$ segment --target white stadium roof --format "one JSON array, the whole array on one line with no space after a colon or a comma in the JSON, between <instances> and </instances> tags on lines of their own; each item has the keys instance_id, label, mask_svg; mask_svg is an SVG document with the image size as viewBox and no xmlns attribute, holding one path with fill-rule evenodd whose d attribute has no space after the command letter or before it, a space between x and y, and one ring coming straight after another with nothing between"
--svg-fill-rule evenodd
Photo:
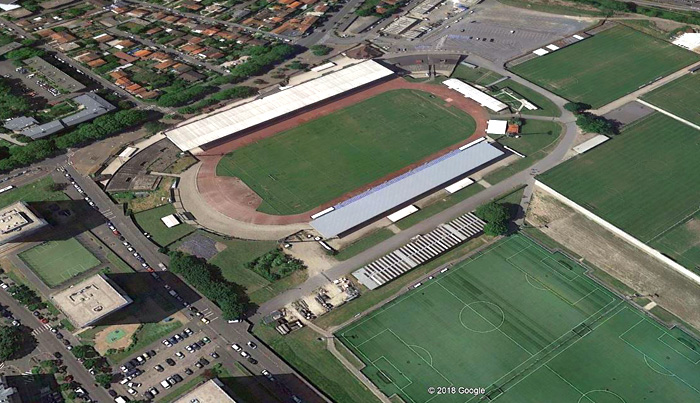
<instances>
[{"instance_id":1,"label":"white stadium roof","mask_svg":"<svg viewBox=\"0 0 700 403\"><path fill-rule=\"evenodd\" d=\"M494 112L498 112L507 108L507 105L495 98L457 79L448 79L443 82L448 88L452 89L473 100L483 106L488 108Z\"/></svg>"},{"instance_id":2,"label":"white stadium roof","mask_svg":"<svg viewBox=\"0 0 700 403\"><path fill-rule=\"evenodd\" d=\"M391 70L371 60L368 60L328 74L285 90L250 102L234 108L221 112L173 129L166 132L167 137L183 151L190 150L290 113L393 74Z\"/></svg>"},{"instance_id":3,"label":"white stadium roof","mask_svg":"<svg viewBox=\"0 0 700 403\"><path fill-rule=\"evenodd\" d=\"M311 221L311 226L328 239L344 233L437 187L455 179L464 174L490 162L504 154L504 152L485 141L479 141L466 148L453 151L386 182L335 206L334 210Z\"/></svg>"}]
</instances>

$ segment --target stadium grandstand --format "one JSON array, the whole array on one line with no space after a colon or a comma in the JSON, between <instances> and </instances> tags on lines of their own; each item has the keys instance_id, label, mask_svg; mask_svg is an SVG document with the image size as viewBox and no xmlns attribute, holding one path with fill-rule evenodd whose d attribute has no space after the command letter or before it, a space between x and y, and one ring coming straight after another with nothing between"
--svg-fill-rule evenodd
<instances>
[{"instance_id":1,"label":"stadium grandstand","mask_svg":"<svg viewBox=\"0 0 700 403\"><path fill-rule=\"evenodd\" d=\"M326 238L341 236L364 223L402 205L438 187L461 177L479 167L491 162L505 154L482 137L475 141L386 182L337 205L327 213L312 220L310 225Z\"/></svg>"},{"instance_id":2,"label":"stadium grandstand","mask_svg":"<svg viewBox=\"0 0 700 403\"><path fill-rule=\"evenodd\" d=\"M476 88L457 79L451 78L443 82L447 87L460 93L467 98L471 99L494 112L499 112L509 107L506 104L491 96L481 91Z\"/></svg>"},{"instance_id":3,"label":"stadium grandstand","mask_svg":"<svg viewBox=\"0 0 700 403\"><path fill-rule=\"evenodd\" d=\"M369 84L392 75L393 71L372 60L367 60L298 85L225 111L211 115L170 130L164 134L183 151L192 150L210 143L255 127L271 120L279 118L307 107Z\"/></svg>"}]
</instances>

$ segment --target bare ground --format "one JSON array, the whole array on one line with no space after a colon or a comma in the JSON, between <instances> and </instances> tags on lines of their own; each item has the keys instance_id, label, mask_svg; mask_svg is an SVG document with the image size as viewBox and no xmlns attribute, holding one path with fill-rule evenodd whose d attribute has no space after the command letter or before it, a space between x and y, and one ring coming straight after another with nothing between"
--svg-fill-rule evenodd
<instances>
[{"instance_id":1,"label":"bare ground","mask_svg":"<svg viewBox=\"0 0 700 403\"><path fill-rule=\"evenodd\" d=\"M642 251L540 190L535 190L525 220L565 247L582 257L591 264L605 271L639 293L644 295L692 326L700 330L700 312L697 308L700 304L700 285L694 283L661 262Z\"/></svg>"}]
</instances>

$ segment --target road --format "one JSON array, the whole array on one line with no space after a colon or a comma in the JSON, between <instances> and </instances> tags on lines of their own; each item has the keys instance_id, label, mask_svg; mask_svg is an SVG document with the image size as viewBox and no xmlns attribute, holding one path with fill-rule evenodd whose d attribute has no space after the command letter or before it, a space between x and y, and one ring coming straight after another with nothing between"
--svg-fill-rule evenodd
<instances>
[{"instance_id":1,"label":"road","mask_svg":"<svg viewBox=\"0 0 700 403\"><path fill-rule=\"evenodd\" d=\"M91 397L96 400L105 402L113 400L103 388L94 386L94 380L84 367L62 343L55 337L53 333L45 329L45 325L41 324L27 309L18 303L4 290L0 290L0 303L7 305L15 317L20 320L23 325L31 328L38 342L38 350L51 354L55 352L60 352L63 356L62 360L67 368L67 373L73 375L75 381L81 384ZM64 337L72 339L72 345L77 345L77 339L63 331Z\"/></svg>"},{"instance_id":2,"label":"road","mask_svg":"<svg viewBox=\"0 0 700 403\"><path fill-rule=\"evenodd\" d=\"M524 185L532 185L534 181L534 175L547 171L562 161L568 151L573 145L578 131L573 114L563 109L563 105L568 101L519 77L513 75L502 66L476 56L470 56L470 60L479 66L492 70L517 82L545 96L553 102L563 111L561 117L557 120L565 125L565 132L557 146L552 152L532 166L480 192L474 196L450 207L374 246L336 265L320 274L311 277L299 287L289 290L262 304L255 315L250 320L256 324L263 316L292 302L312 293L317 288L331 284L330 280L345 276L360 267L408 243L414 236L428 232L439 225L467 212L472 211L479 206L492 200L514 188Z\"/></svg>"},{"instance_id":3,"label":"road","mask_svg":"<svg viewBox=\"0 0 700 403\"><path fill-rule=\"evenodd\" d=\"M252 372L258 374L264 367L279 379L286 377L295 377L299 381L287 384L277 383L281 395L291 398L291 394L300 396L307 401L324 401L322 394L268 348L263 343L248 332L249 323L245 322L229 324L223 319L221 310L214 304L181 281L177 280L169 285L181 295L196 294L200 297L193 305L203 312L208 312L209 323L205 324L195 318L188 326L201 328L227 352L231 351L230 344L237 343L243 345L249 340L254 340L258 346L254 354L259 364L251 368ZM160 262L166 265L170 262L167 256L158 252L158 246L148 240L135 225L131 219L123 214L120 207L113 203L97 184L87 177L82 177L72 166L68 165L64 167L79 185L132 246L146 261L154 269L159 270ZM93 233L99 236L108 246L114 240L102 238L101 234L112 235L105 223L99 228L93 229ZM127 256L125 260L138 272L146 272L133 257ZM123 256L125 249L114 248L116 253ZM157 292L167 295L164 288L158 287ZM246 361L240 359L244 365L250 366ZM237 359L241 357L233 356Z\"/></svg>"}]
</instances>

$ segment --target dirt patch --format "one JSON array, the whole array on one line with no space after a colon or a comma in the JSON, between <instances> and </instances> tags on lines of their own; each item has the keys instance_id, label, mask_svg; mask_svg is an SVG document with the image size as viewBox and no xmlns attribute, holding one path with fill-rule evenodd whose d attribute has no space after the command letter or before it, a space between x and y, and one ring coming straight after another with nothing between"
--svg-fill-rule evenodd
<instances>
[{"instance_id":1,"label":"dirt patch","mask_svg":"<svg viewBox=\"0 0 700 403\"><path fill-rule=\"evenodd\" d=\"M697 308L700 304L700 285L693 282L671 268L600 226L543 191L535 189L525 220L559 243L595 266L608 273L639 293L651 299L659 305L696 328L700 329L700 312Z\"/></svg>"},{"instance_id":2,"label":"dirt patch","mask_svg":"<svg viewBox=\"0 0 700 403\"><path fill-rule=\"evenodd\" d=\"M141 325L137 323L135 324L131 324L115 325L109 326L102 331L96 334L94 339L95 343L94 347L97 352L103 355L110 349L114 349L118 350L127 348L131 345L133 336Z\"/></svg>"},{"instance_id":3,"label":"dirt patch","mask_svg":"<svg viewBox=\"0 0 700 403\"><path fill-rule=\"evenodd\" d=\"M294 257L302 260L307 266L308 277L312 277L329 269L336 263L335 259L328 255L320 244L316 242L299 242L293 243L293 247L285 250L285 252Z\"/></svg>"}]
</instances>

